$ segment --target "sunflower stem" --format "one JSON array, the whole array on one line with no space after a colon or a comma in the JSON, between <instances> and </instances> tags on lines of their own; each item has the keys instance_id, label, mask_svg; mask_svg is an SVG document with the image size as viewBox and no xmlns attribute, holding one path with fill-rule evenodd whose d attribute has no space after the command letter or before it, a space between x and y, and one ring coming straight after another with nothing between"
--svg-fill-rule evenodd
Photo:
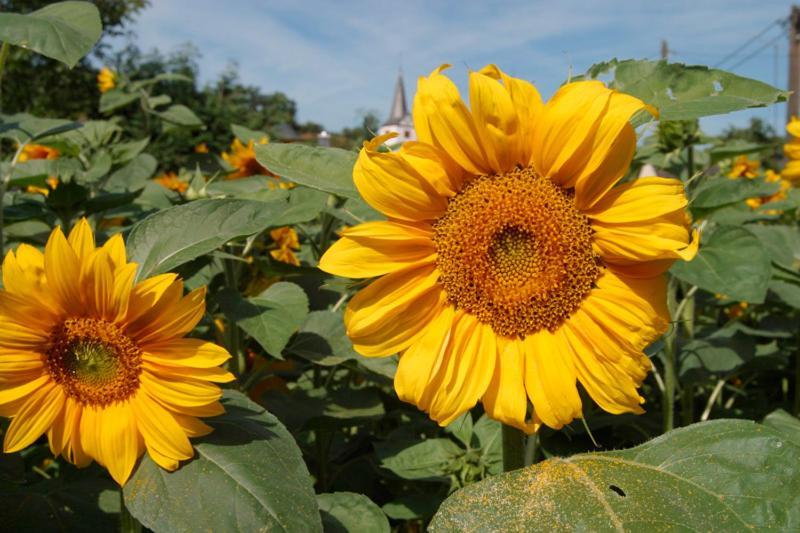
<instances>
[{"instance_id":1,"label":"sunflower stem","mask_svg":"<svg viewBox=\"0 0 800 533\"><path fill-rule=\"evenodd\" d=\"M521 468L525 466L525 453L526 449L525 442L525 434L519 429L503 424L502 429L503 471L507 472Z\"/></svg>"},{"instance_id":2,"label":"sunflower stem","mask_svg":"<svg viewBox=\"0 0 800 533\"><path fill-rule=\"evenodd\" d=\"M674 415L676 384L676 348L675 344L678 326L677 321L680 309L676 309L676 282L675 278L671 278L668 284L667 295L667 304L671 312L672 322L672 330L665 335L664 340L664 384L663 407L663 431L666 433L674 428Z\"/></svg>"},{"instance_id":3,"label":"sunflower stem","mask_svg":"<svg viewBox=\"0 0 800 533\"><path fill-rule=\"evenodd\" d=\"M142 529L142 525L136 518L132 516L125 503L124 495L121 487L119 492L120 496L120 533L141 533Z\"/></svg>"},{"instance_id":4,"label":"sunflower stem","mask_svg":"<svg viewBox=\"0 0 800 533\"><path fill-rule=\"evenodd\" d=\"M794 383L794 391L792 413L796 416L800 416L800 334L798 337L798 350L795 354Z\"/></svg>"},{"instance_id":5,"label":"sunflower stem","mask_svg":"<svg viewBox=\"0 0 800 533\"><path fill-rule=\"evenodd\" d=\"M241 341L239 328L234 321L228 319L228 324L227 339L228 349L232 356L234 364L234 374L241 379L246 370L246 362L245 355L241 347ZM223 260L223 267L226 285L232 289L238 291L238 279L237 270L238 266L235 260L229 259Z\"/></svg>"}]
</instances>

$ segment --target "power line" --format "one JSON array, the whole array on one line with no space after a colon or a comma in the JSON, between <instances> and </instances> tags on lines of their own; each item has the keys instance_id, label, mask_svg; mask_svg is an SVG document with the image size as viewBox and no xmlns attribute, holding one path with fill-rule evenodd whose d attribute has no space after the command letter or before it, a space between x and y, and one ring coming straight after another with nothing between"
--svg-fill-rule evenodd
<instances>
[{"instance_id":1,"label":"power line","mask_svg":"<svg viewBox=\"0 0 800 533\"><path fill-rule=\"evenodd\" d=\"M729 70L732 70L745 63L757 55L765 49L774 44L780 40L786 38L783 32L774 38L766 43L762 46L757 49L752 53L730 67L725 67Z\"/></svg>"},{"instance_id":2,"label":"power line","mask_svg":"<svg viewBox=\"0 0 800 533\"><path fill-rule=\"evenodd\" d=\"M771 22L764 28L754 36L752 37L724 58L714 66L719 67L743 51L752 43L768 32L774 25L782 25L788 21L787 17L783 17Z\"/></svg>"}]
</instances>

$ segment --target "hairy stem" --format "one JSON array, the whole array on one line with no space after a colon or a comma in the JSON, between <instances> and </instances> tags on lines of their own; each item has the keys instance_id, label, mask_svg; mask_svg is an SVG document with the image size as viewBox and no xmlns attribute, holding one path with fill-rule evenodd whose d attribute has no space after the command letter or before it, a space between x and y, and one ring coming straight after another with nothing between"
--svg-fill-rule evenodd
<instances>
[{"instance_id":1,"label":"hairy stem","mask_svg":"<svg viewBox=\"0 0 800 533\"><path fill-rule=\"evenodd\" d=\"M525 465L525 453L526 449L525 442L525 434L519 429L503 424L502 429L503 471L507 472L521 468Z\"/></svg>"}]
</instances>

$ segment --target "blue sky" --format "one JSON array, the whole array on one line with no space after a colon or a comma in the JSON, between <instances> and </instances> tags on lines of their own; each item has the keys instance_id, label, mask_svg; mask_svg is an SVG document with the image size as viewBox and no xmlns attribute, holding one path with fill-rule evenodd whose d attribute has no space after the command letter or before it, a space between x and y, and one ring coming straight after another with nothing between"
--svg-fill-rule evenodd
<instances>
[{"instance_id":1,"label":"blue sky","mask_svg":"<svg viewBox=\"0 0 800 533\"><path fill-rule=\"evenodd\" d=\"M384 119L389 107L398 68L402 66L410 105L417 78L444 62L453 64L452 76L465 94L466 71L494 62L510 74L533 81L547 98L571 72L581 73L591 64L612 58L658 58L661 39L666 39L674 53L672 60L692 64L714 65L776 19L789 15L790 1L693 0L631 1L625 0L493 1L423 1L407 0L391 2L358 1L210 0L154 0L131 27L137 34L136 44L146 50L156 47L167 53L190 41L200 50L201 81L214 80L232 60L237 62L243 82L261 87L265 92L282 91L297 102L299 121L313 120L333 131L359 123L362 112L373 109ZM788 58L787 40L776 26L724 66L731 67L765 45L756 56L731 70L785 88ZM784 105L775 110L771 108L704 120L703 128L714 134L730 123L743 124L754 114L780 126L786 117Z\"/></svg>"}]
</instances>

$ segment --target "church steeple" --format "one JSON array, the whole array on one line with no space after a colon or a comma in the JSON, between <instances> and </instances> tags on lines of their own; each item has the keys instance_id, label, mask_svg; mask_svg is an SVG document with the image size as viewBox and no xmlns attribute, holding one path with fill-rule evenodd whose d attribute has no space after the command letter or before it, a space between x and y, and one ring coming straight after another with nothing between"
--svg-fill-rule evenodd
<instances>
[{"instance_id":1,"label":"church steeple","mask_svg":"<svg viewBox=\"0 0 800 533\"><path fill-rule=\"evenodd\" d=\"M394 95L388 119L384 123L384 125L400 125L409 114L407 106L402 73L400 69L396 82Z\"/></svg>"},{"instance_id":2,"label":"church steeple","mask_svg":"<svg viewBox=\"0 0 800 533\"><path fill-rule=\"evenodd\" d=\"M416 134L414 128L412 116L407 105L404 86L402 70L400 70L396 81L394 95L388 119L381 126L378 131L379 136L389 133L394 133L396 136L385 141L386 146L393 149L405 142L416 140Z\"/></svg>"}]
</instances>

